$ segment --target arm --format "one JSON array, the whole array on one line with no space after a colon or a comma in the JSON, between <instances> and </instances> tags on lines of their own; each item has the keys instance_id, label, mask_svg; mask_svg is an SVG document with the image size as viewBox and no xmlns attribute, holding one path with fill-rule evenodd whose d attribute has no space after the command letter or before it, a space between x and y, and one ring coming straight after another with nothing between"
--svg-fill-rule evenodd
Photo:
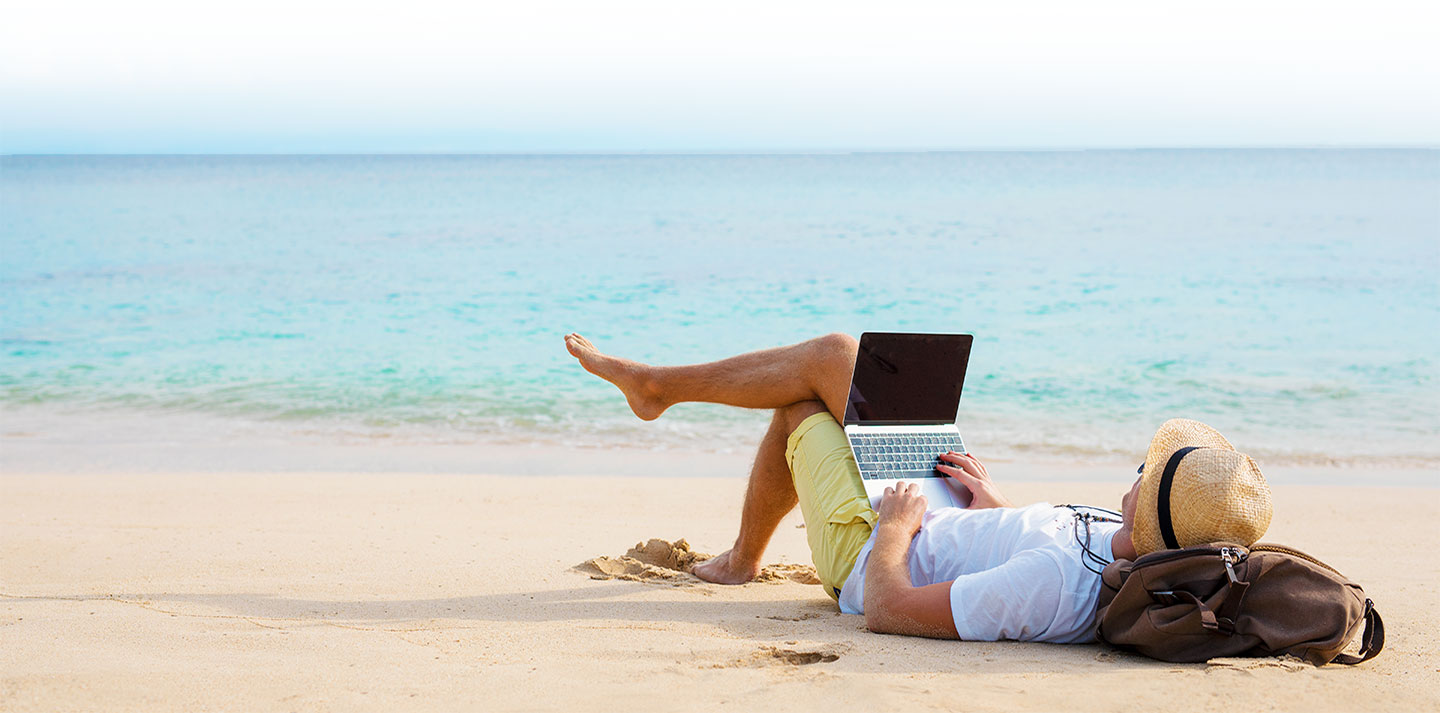
<instances>
[{"instance_id":1,"label":"arm","mask_svg":"<svg viewBox=\"0 0 1440 713\"><path fill-rule=\"evenodd\" d=\"M919 485L899 483L895 489L887 488L880 504L876 541L872 548L865 575L864 608L867 628L873 632L953 639L958 638L950 603L950 581L914 588L909 572L908 555L911 540L920 527L925 512L926 500L919 492Z\"/></svg>"},{"instance_id":2,"label":"arm","mask_svg":"<svg viewBox=\"0 0 1440 713\"><path fill-rule=\"evenodd\" d=\"M1061 569L1047 555L1035 550L1023 552L996 568L962 576L956 580L919 587L912 586L907 564L910 532L892 521L890 532L879 530L867 564L864 607L867 627L871 632L981 641L1012 640L1073 640L1080 631L1073 628L1074 621L1057 619L1066 585Z\"/></svg>"}]
</instances>

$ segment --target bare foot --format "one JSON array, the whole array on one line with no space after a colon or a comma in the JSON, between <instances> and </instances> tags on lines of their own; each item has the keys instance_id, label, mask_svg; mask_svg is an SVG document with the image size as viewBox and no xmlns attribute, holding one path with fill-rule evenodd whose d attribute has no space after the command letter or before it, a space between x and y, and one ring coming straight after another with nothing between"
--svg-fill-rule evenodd
<instances>
[{"instance_id":1,"label":"bare foot","mask_svg":"<svg viewBox=\"0 0 1440 713\"><path fill-rule=\"evenodd\" d=\"M589 340L578 334L573 333L565 336L564 340L567 350L576 357L586 370L613 384L622 391L636 416L647 421L657 419L669 406L659 396L658 389L648 374L649 366L630 360L604 354L598 351Z\"/></svg>"},{"instance_id":2,"label":"bare foot","mask_svg":"<svg viewBox=\"0 0 1440 713\"><path fill-rule=\"evenodd\" d=\"M731 558L733 550L729 550L717 556L693 566L691 572L702 580L721 584L734 585L747 583L755 578L760 572L761 568L758 562L746 565Z\"/></svg>"}]
</instances>

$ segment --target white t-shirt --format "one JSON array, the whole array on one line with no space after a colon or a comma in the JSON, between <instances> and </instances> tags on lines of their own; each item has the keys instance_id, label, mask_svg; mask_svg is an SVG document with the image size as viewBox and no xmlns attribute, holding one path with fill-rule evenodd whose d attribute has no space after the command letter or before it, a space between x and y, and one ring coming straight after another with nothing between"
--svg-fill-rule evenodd
<instances>
[{"instance_id":1,"label":"white t-shirt","mask_svg":"<svg viewBox=\"0 0 1440 713\"><path fill-rule=\"evenodd\" d=\"M1080 524L1080 539L1075 536L1074 511L1042 503L1020 508L997 508L974 510L943 508L926 513L922 527L912 541L907 560L914 587L955 580L950 591L951 611L960 639L991 641L1005 639L1067 643L1093 640L1101 578L1082 563L1085 523ZM863 614L865 571L875 539L874 532L857 557L855 567L843 585L839 601L842 612ZM1120 523L1090 523L1090 550L1107 562L1113 559L1111 541Z\"/></svg>"}]
</instances>

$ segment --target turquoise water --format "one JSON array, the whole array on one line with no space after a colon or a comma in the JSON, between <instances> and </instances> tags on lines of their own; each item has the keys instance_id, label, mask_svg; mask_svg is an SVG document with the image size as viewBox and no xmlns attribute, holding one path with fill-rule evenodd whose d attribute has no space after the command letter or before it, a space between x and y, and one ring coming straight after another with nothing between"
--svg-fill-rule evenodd
<instances>
[{"instance_id":1,"label":"turquoise water","mask_svg":"<svg viewBox=\"0 0 1440 713\"><path fill-rule=\"evenodd\" d=\"M11 414L188 414L321 433L448 441L621 443L655 447L715 447L759 433L764 415L705 406L679 407L656 423L637 423L614 390L583 373L564 352L560 335L576 329L616 353L668 364L704 360L833 331L966 331L977 337L959 420L975 450L1086 455L1133 454L1163 419L1181 414L1211 422L1245 449L1279 458L1344 460L1379 455L1440 463L1440 151L1282 151L1244 150L748 156L0 157L0 347L0 401Z\"/></svg>"}]
</instances>

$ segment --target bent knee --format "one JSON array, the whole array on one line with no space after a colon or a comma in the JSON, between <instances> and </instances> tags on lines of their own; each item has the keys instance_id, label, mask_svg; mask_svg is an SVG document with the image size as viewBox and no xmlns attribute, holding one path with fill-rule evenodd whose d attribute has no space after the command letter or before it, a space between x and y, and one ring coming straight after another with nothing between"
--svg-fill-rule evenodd
<instances>
[{"instance_id":1,"label":"bent knee","mask_svg":"<svg viewBox=\"0 0 1440 713\"><path fill-rule=\"evenodd\" d=\"M815 341L822 350L837 357L843 357L846 362L852 361L858 350L858 340L850 334L835 332L818 337Z\"/></svg>"}]
</instances>

